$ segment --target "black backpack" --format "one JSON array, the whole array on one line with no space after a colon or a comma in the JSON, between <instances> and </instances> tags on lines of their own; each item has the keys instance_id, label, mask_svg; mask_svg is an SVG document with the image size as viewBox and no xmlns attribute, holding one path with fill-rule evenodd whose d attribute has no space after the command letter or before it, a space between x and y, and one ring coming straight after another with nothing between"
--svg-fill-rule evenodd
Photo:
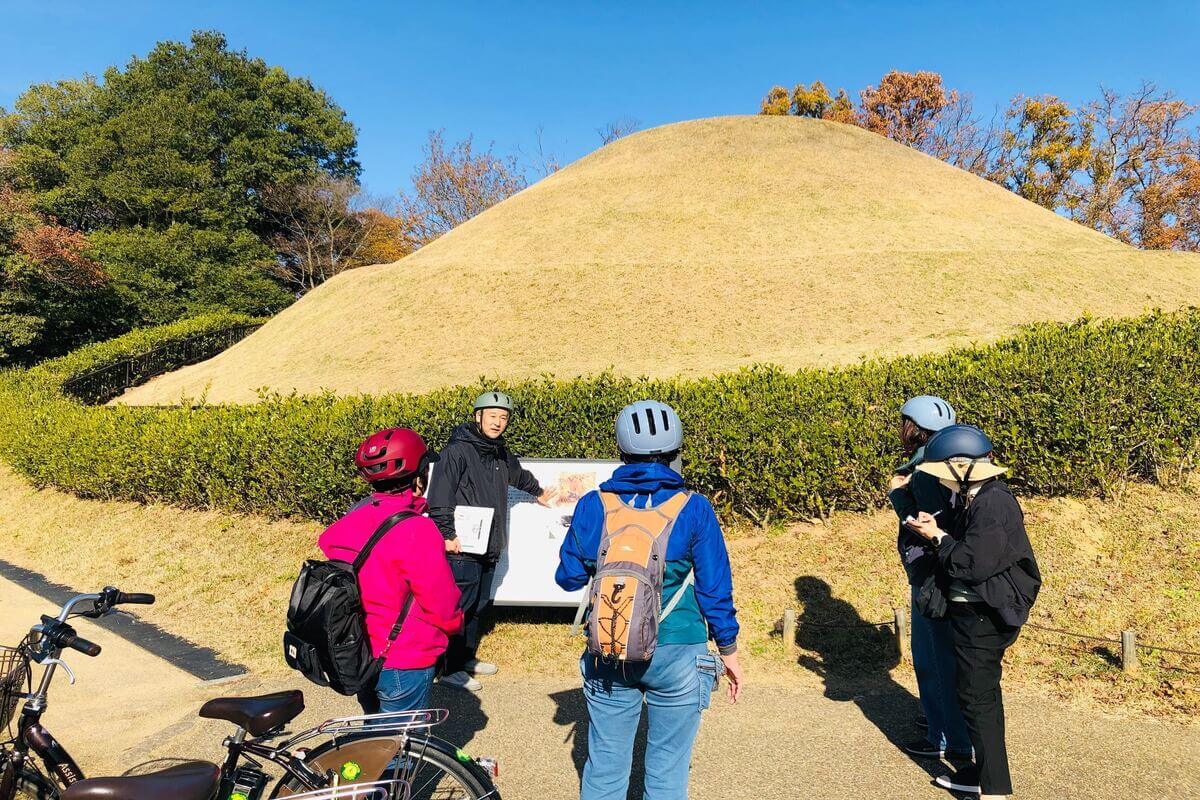
<instances>
[{"instance_id":1,"label":"black backpack","mask_svg":"<svg viewBox=\"0 0 1200 800\"><path fill-rule=\"evenodd\" d=\"M367 630L357 576L375 546L391 528L405 520L420 515L407 509L392 515L381 523L352 563L338 560L308 560L301 569L292 591L287 614L287 629L283 638L285 661L317 685L327 686L344 695L355 695L361 690L373 687L391 646L399 635L413 601L411 590L391 631L383 653L377 658L373 657Z\"/></svg>"}]
</instances>

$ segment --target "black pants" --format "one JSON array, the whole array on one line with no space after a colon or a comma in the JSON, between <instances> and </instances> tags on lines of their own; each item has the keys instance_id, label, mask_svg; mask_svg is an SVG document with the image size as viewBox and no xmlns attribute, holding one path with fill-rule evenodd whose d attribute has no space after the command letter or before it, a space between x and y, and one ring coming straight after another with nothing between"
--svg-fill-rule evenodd
<instances>
[{"instance_id":1,"label":"black pants","mask_svg":"<svg viewBox=\"0 0 1200 800\"><path fill-rule=\"evenodd\" d=\"M464 627L463 632L450 638L444 661L444 673L449 674L463 670L467 662L475 657L479 642L480 615L489 604L496 562L468 554L448 554L448 561L461 595L459 606L464 612Z\"/></svg>"},{"instance_id":2,"label":"black pants","mask_svg":"<svg viewBox=\"0 0 1200 800\"><path fill-rule=\"evenodd\" d=\"M1001 621L993 608L981 603L948 602L957 668L957 695L975 753L980 777L980 786L983 794L1012 794L1012 788L1005 739L1005 720L1001 687L1002 661L1005 651L1017 638L1020 629L1007 626Z\"/></svg>"}]
</instances>

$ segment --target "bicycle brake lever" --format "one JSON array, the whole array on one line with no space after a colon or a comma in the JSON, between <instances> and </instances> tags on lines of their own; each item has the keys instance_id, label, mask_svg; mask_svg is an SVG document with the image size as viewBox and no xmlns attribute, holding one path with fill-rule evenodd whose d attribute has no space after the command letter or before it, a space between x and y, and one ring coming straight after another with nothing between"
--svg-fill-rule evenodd
<instances>
[{"instance_id":1,"label":"bicycle brake lever","mask_svg":"<svg viewBox=\"0 0 1200 800\"><path fill-rule=\"evenodd\" d=\"M76 681L76 677L71 669L65 662L58 658L51 658L41 662L43 666L55 665L60 666L67 672L69 679L69 684L74 685Z\"/></svg>"}]
</instances>

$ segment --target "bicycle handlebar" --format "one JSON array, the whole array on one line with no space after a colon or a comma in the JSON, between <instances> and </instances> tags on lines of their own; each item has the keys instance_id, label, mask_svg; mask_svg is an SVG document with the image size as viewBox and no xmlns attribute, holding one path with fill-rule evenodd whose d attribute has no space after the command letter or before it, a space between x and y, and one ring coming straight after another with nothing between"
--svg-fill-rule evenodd
<instances>
[{"instance_id":1,"label":"bicycle handlebar","mask_svg":"<svg viewBox=\"0 0 1200 800\"><path fill-rule=\"evenodd\" d=\"M59 647L73 649L86 655L92 657L98 656L102 650L101 646L72 633L73 634L63 634L55 638Z\"/></svg>"},{"instance_id":2,"label":"bicycle handlebar","mask_svg":"<svg viewBox=\"0 0 1200 800\"><path fill-rule=\"evenodd\" d=\"M155 595L147 593L126 593L117 591L116 595L115 604L143 604L147 605L154 604L156 599Z\"/></svg>"}]
</instances>

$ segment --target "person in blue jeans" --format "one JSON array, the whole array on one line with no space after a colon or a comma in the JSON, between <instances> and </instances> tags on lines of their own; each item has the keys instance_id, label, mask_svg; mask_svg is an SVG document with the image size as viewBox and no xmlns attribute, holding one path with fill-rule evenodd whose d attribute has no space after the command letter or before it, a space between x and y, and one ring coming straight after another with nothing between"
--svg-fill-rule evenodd
<instances>
[{"instance_id":1,"label":"person in blue jeans","mask_svg":"<svg viewBox=\"0 0 1200 800\"><path fill-rule=\"evenodd\" d=\"M936 569L936 559L924 538L906 525L905 520L916 517L922 512L933 514L940 528L947 531L952 528L954 511L950 492L932 476L915 470L923 461L924 445L934 433L956 423L956 415L949 403L939 397L919 396L910 399L901 408L901 443L909 460L898 469L889 486L889 499L900 520L897 547L910 584L911 600L911 650L922 712L926 721L925 735L903 744L902 748L913 756L935 759L944 756L955 762L971 759L972 748L967 727L958 702L956 684L956 664L949 618L932 619L919 612L917 601L921 586Z\"/></svg>"},{"instance_id":2,"label":"person in blue jeans","mask_svg":"<svg viewBox=\"0 0 1200 800\"><path fill-rule=\"evenodd\" d=\"M681 800L686 799L691 756L701 717L722 672L729 677L728 700L736 703L744 682L737 654L738 625L733 601L731 569L722 531L709 500L698 494L690 496L679 512L667 544L662 597L663 610L670 607L677 592L683 593L659 626L655 650L649 662L606 662L585 652L581 660L583 688L589 714L587 759L581 781L580 800L610 800L627 796L635 737L645 703L648 721L644 776L646 800ZM583 588L595 572L605 515L600 492L615 493L623 503L634 508L658 507L685 489L684 479L669 467L682 446L682 425L673 408L655 401L640 401L625 408L617 418L616 435L624 464L598 489L580 498L562 548L555 581L568 592ZM709 653L708 639L715 639L719 654Z\"/></svg>"}]
</instances>

